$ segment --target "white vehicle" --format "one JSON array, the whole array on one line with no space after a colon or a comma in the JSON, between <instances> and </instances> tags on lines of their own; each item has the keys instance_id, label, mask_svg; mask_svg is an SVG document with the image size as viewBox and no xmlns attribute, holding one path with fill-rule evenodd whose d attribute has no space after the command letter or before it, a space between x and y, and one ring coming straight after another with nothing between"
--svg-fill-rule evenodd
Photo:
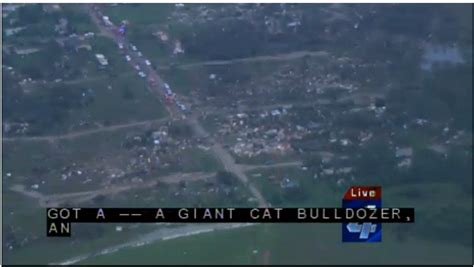
<instances>
[{"instance_id":1,"label":"white vehicle","mask_svg":"<svg viewBox=\"0 0 474 267\"><path fill-rule=\"evenodd\" d=\"M122 43L119 43L118 45L119 49L123 49L124 47Z\"/></svg>"},{"instance_id":2,"label":"white vehicle","mask_svg":"<svg viewBox=\"0 0 474 267\"><path fill-rule=\"evenodd\" d=\"M137 47L131 44L132 45L130 45L132 50L135 51L137 51Z\"/></svg>"},{"instance_id":3,"label":"white vehicle","mask_svg":"<svg viewBox=\"0 0 474 267\"><path fill-rule=\"evenodd\" d=\"M165 88L169 90L170 88L169 84L165 83L164 84Z\"/></svg>"},{"instance_id":4,"label":"white vehicle","mask_svg":"<svg viewBox=\"0 0 474 267\"><path fill-rule=\"evenodd\" d=\"M137 52L138 56L142 57L143 56L141 52L139 51Z\"/></svg>"},{"instance_id":5,"label":"white vehicle","mask_svg":"<svg viewBox=\"0 0 474 267\"><path fill-rule=\"evenodd\" d=\"M125 56L125 57L127 61L131 61L131 57L128 55Z\"/></svg>"},{"instance_id":6,"label":"white vehicle","mask_svg":"<svg viewBox=\"0 0 474 267\"><path fill-rule=\"evenodd\" d=\"M134 68L139 71L140 70L140 66L139 65L135 65Z\"/></svg>"},{"instance_id":7,"label":"white vehicle","mask_svg":"<svg viewBox=\"0 0 474 267\"><path fill-rule=\"evenodd\" d=\"M145 73L141 72L139 72L138 75L143 78L145 78L146 77Z\"/></svg>"},{"instance_id":8,"label":"white vehicle","mask_svg":"<svg viewBox=\"0 0 474 267\"><path fill-rule=\"evenodd\" d=\"M148 60L145 60L145 64L148 66L152 65L150 64L152 63Z\"/></svg>"}]
</instances>

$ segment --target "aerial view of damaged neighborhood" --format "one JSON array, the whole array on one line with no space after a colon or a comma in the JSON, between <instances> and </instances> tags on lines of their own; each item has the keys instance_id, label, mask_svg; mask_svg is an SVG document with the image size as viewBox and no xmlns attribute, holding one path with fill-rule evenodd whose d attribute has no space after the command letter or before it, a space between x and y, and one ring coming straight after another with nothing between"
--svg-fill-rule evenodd
<instances>
[{"instance_id":1,"label":"aerial view of damaged neighborhood","mask_svg":"<svg viewBox=\"0 0 474 267\"><path fill-rule=\"evenodd\" d=\"M472 6L468 4L29 4L2 4L2 107L3 117L2 132L3 264L57 263L72 264L270 264L465 263L472 263ZM415 207L416 223L384 225L383 242L372 246L341 243L341 224L111 224L74 224L71 238L46 237L45 207L339 207L345 190L351 185L379 185L383 187L383 206Z\"/></svg>"}]
</instances>

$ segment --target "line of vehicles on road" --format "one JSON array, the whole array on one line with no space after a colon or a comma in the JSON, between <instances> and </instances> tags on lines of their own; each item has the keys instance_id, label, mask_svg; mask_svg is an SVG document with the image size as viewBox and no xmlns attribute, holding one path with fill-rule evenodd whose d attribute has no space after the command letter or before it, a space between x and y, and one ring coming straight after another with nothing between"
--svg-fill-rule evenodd
<instances>
[{"instance_id":1,"label":"line of vehicles on road","mask_svg":"<svg viewBox=\"0 0 474 267\"><path fill-rule=\"evenodd\" d=\"M171 89L168 83L164 83L164 85L162 88L164 91L165 97L165 101L167 104L171 104L174 102L177 107L183 112L187 112L190 110L186 106L177 99L176 100L176 95ZM134 68L138 73L139 77L146 78L147 76L140 66L141 65L135 63ZM139 58L143 58L143 55L134 44L130 44L130 49L137 54ZM156 86L156 81L151 77L149 77L148 82L151 86ZM151 67L151 62L147 59L145 57L143 62L146 66ZM125 50L125 45L119 42L118 46L120 50ZM128 53L125 56L126 61L129 62L133 59L131 57Z\"/></svg>"},{"instance_id":2,"label":"line of vehicles on road","mask_svg":"<svg viewBox=\"0 0 474 267\"><path fill-rule=\"evenodd\" d=\"M119 35L124 36L126 31L126 26L128 23L123 21L120 26L116 26L111 22L109 17L103 15L97 6L95 6L94 9L97 14L102 18L102 21L106 27L110 27L114 29L115 34ZM169 84L165 83L163 88L165 95L165 101L167 104L171 104L174 102L179 109L183 112L189 112L188 108L176 98L176 94L170 88ZM147 78L147 76L144 71L142 71L139 64L135 64L134 67L140 77ZM143 55L134 44L130 44L130 49L137 54L139 58L143 58ZM156 86L156 80L152 77L148 77L148 83L152 86ZM146 66L151 67L151 62L147 59L145 57L143 62ZM123 43L118 43L118 48L121 50L127 50ZM125 54L125 59L127 62L131 62L132 58L129 54Z\"/></svg>"}]
</instances>

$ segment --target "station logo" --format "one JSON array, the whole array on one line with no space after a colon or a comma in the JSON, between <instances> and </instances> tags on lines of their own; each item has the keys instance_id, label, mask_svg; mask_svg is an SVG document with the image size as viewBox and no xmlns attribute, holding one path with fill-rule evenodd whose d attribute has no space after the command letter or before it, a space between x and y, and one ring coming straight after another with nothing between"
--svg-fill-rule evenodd
<instances>
[{"instance_id":1,"label":"station logo","mask_svg":"<svg viewBox=\"0 0 474 267\"><path fill-rule=\"evenodd\" d=\"M351 186L344 195L342 202L342 208L360 208L377 209L381 208L381 186ZM342 242L381 242L382 232L382 224L378 223L362 222L364 223L354 222L350 222L346 223L342 223Z\"/></svg>"}]
</instances>

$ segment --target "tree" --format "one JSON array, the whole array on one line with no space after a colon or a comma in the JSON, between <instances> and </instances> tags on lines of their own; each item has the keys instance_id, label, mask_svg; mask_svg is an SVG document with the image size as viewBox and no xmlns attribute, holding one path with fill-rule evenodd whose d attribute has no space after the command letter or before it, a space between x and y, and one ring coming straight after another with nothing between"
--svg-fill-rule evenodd
<instances>
[{"instance_id":1,"label":"tree","mask_svg":"<svg viewBox=\"0 0 474 267\"><path fill-rule=\"evenodd\" d=\"M107 198L103 195L99 195L95 196L92 200L92 201L95 205L96 204L100 205L103 204L106 199Z\"/></svg>"},{"instance_id":2,"label":"tree","mask_svg":"<svg viewBox=\"0 0 474 267\"><path fill-rule=\"evenodd\" d=\"M170 135L177 137L187 138L188 137L192 136L192 130L190 126L184 123L180 122L177 122L170 125L169 130Z\"/></svg>"},{"instance_id":3,"label":"tree","mask_svg":"<svg viewBox=\"0 0 474 267\"><path fill-rule=\"evenodd\" d=\"M235 184L236 178L233 174L227 171L218 171L216 174L216 180L221 184L227 186L232 186Z\"/></svg>"},{"instance_id":4,"label":"tree","mask_svg":"<svg viewBox=\"0 0 474 267\"><path fill-rule=\"evenodd\" d=\"M367 146L361 150L361 155L355 160L356 168L358 175L362 179L367 179L366 183L367 182L374 182L391 181L395 172L396 164L397 162L393 151L388 147L386 142L382 140L378 140L368 144Z\"/></svg>"},{"instance_id":5,"label":"tree","mask_svg":"<svg viewBox=\"0 0 474 267\"><path fill-rule=\"evenodd\" d=\"M283 198L288 201L301 203L307 200L309 196L308 191L298 186L298 187L287 189L284 190L283 194Z\"/></svg>"},{"instance_id":6,"label":"tree","mask_svg":"<svg viewBox=\"0 0 474 267\"><path fill-rule=\"evenodd\" d=\"M207 59L222 60L236 58L249 57L254 55L261 51L263 39L263 35L254 25L247 21L225 20L220 23L210 23L196 27L196 35L188 34L184 36L182 41L184 46L188 53L200 58Z\"/></svg>"},{"instance_id":7,"label":"tree","mask_svg":"<svg viewBox=\"0 0 474 267\"><path fill-rule=\"evenodd\" d=\"M122 93L122 97L127 100L133 100L135 97L134 93L127 87L128 88L123 89Z\"/></svg>"},{"instance_id":8,"label":"tree","mask_svg":"<svg viewBox=\"0 0 474 267\"><path fill-rule=\"evenodd\" d=\"M19 21L20 21L25 24L34 24L39 22L42 18L44 14L43 10L42 9L42 4L27 4L19 8L18 13Z\"/></svg>"},{"instance_id":9,"label":"tree","mask_svg":"<svg viewBox=\"0 0 474 267\"><path fill-rule=\"evenodd\" d=\"M320 165L322 162L322 158L320 155L316 154L310 154L307 156L305 156L305 158L303 161L304 166L308 167L309 168L314 171L319 171L320 167Z\"/></svg>"}]
</instances>

